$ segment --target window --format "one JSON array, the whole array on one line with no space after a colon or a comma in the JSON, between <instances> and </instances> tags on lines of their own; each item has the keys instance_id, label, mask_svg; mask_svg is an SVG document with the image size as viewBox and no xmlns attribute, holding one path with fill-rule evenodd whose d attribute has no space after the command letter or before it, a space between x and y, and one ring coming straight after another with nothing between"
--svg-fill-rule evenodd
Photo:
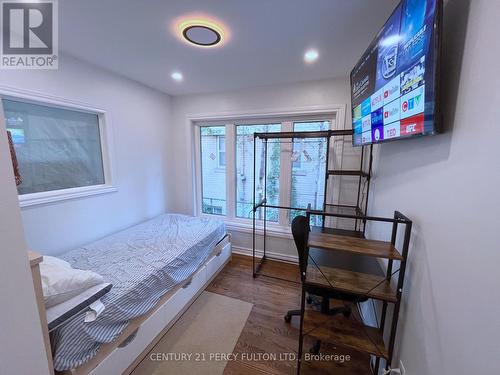
<instances>
[{"instance_id":1,"label":"window","mask_svg":"<svg viewBox=\"0 0 500 375\"><path fill-rule=\"evenodd\" d=\"M46 197L60 195L59 201L64 193L72 189L73 195L76 189L88 190L92 187L102 187L109 182L106 177L107 173L103 159L100 119L99 113L93 113L43 105L9 98L2 100L7 129L11 134L19 166L22 182L18 187L21 203L23 198Z\"/></svg>"},{"instance_id":2,"label":"window","mask_svg":"<svg viewBox=\"0 0 500 375\"><path fill-rule=\"evenodd\" d=\"M307 138L293 143L292 159L291 198L291 207L306 208L309 203L313 209L322 209L324 201L324 192L326 168L326 151L327 143L325 138ZM330 127L330 121L322 121L318 122L294 122L293 127L294 131L317 131L328 130ZM312 225L321 225L322 216L311 216ZM300 211L293 211L290 216L290 221L302 212Z\"/></svg>"},{"instance_id":3,"label":"window","mask_svg":"<svg viewBox=\"0 0 500 375\"><path fill-rule=\"evenodd\" d=\"M217 159L218 167L221 168L225 168L226 166L226 151L225 140L225 136L216 136L217 138Z\"/></svg>"},{"instance_id":4,"label":"window","mask_svg":"<svg viewBox=\"0 0 500 375\"><path fill-rule=\"evenodd\" d=\"M254 133L279 132L281 129L281 124L270 124L266 125L236 125L236 216L242 218L252 218L253 192L254 154ZM280 163L280 144L276 142L270 142L267 149L267 158L265 155L265 149L262 143L258 141L256 148L257 156L255 162L257 175L259 176L256 182L256 189L255 194L257 202L261 201L264 196L264 170L267 169L267 199L269 204L275 205L279 205L279 185ZM267 220L278 222L278 210L270 208L266 210ZM258 219L264 213L259 211L257 215Z\"/></svg>"},{"instance_id":5,"label":"window","mask_svg":"<svg viewBox=\"0 0 500 375\"><path fill-rule=\"evenodd\" d=\"M224 145L223 160L224 167L226 163L225 142L225 126L206 126L200 127L201 143L201 156L202 192L202 212L206 214L221 215L226 215L226 175L225 170L220 168L221 156L222 153L221 146Z\"/></svg>"},{"instance_id":6,"label":"window","mask_svg":"<svg viewBox=\"0 0 500 375\"><path fill-rule=\"evenodd\" d=\"M267 154L263 139L258 138L254 146L254 133L318 131L330 129L334 116L315 116L308 117L280 118L269 121L233 120L223 125L196 124L200 138L197 149L198 206L203 214L224 215L229 222L241 225L250 224L254 199L259 203L265 195L269 205L298 207L298 210L286 210L268 207L265 211L266 218L274 229L289 228L290 221L298 214L304 214L309 203L315 209L322 209L325 197L326 152L327 142L325 138L289 139L267 139ZM312 216L312 225L321 225L321 217ZM256 213L256 220L263 219L264 209L260 208ZM254 172L256 175L254 192Z\"/></svg>"}]
</instances>

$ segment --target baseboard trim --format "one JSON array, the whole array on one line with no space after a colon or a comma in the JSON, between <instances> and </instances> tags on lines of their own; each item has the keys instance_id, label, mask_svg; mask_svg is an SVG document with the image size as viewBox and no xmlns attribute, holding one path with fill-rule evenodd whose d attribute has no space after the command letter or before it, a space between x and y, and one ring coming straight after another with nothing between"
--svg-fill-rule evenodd
<instances>
[{"instance_id":1,"label":"baseboard trim","mask_svg":"<svg viewBox=\"0 0 500 375\"><path fill-rule=\"evenodd\" d=\"M298 264L298 256L268 251L266 251L266 258L287 263ZM247 256L252 256L252 249L249 248L232 245L232 253ZM256 254L259 258L263 256L263 250L256 250Z\"/></svg>"}]
</instances>

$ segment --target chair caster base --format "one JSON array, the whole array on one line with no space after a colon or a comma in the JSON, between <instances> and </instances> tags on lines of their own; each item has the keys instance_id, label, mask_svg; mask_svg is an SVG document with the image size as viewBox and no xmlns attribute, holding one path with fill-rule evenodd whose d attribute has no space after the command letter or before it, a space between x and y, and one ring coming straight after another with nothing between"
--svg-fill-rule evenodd
<instances>
[{"instance_id":1,"label":"chair caster base","mask_svg":"<svg viewBox=\"0 0 500 375\"><path fill-rule=\"evenodd\" d=\"M322 342L318 340L314 345L310 348L309 353L313 355L318 355L320 351L321 343Z\"/></svg>"}]
</instances>

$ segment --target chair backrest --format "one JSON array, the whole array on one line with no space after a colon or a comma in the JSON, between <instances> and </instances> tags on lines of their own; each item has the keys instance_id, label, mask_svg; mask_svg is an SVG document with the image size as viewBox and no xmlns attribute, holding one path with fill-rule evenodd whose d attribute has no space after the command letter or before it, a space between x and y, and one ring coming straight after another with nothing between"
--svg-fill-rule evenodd
<instances>
[{"instance_id":1,"label":"chair backrest","mask_svg":"<svg viewBox=\"0 0 500 375\"><path fill-rule=\"evenodd\" d=\"M307 268L308 248L307 246L310 228L309 221L307 217L299 215L295 217L292 222L291 227L292 233L297 250L298 254L300 271L301 271L301 277L304 277L304 273Z\"/></svg>"}]
</instances>

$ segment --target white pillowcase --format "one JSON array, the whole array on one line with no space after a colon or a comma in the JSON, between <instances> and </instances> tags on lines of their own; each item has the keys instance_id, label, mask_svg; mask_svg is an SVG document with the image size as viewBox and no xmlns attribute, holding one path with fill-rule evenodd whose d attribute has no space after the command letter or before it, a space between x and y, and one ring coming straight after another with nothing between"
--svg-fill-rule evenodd
<instances>
[{"instance_id":1,"label":"white pillowcase","mask_svg":"<svg viewBox=\"0 0 500 375\"><path fill-rule=\"evenodd\" d=\"M104 282L104 280L102 276L92 271L75 269L67 262L58 258L50 256L43 256L43 260L40 264L40 269L44 300L46 307L50 307L66 301L88 289L94 286Z\"/></svg>"}]
</instances>

